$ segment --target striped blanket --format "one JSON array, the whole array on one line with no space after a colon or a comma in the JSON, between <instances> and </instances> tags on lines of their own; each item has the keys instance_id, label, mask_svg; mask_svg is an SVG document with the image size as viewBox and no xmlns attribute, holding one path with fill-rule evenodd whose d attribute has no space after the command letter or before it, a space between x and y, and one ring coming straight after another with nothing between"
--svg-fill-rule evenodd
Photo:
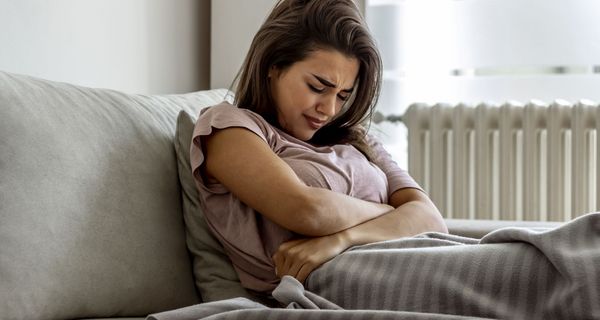
<instances>
[{"instance_id":1,"label":"striped blanket","mask_svg":"<svg viewBox=\"0 0 600 320\"><path fill-rule=\"evenodd\" d=\"M375 243L351 248L314 271L303 285L287 275L273 293L273 297L281 304L282 308L272 308L241 298L201 304L148 316L152 320L175 319L363 319L460 319L470 318L501 319L600 319L600 213L593 213L578 218L555 229L505 228L489 233L480 240L436 233L427 233L415 237Z\"/></svg>"}]
</instances>

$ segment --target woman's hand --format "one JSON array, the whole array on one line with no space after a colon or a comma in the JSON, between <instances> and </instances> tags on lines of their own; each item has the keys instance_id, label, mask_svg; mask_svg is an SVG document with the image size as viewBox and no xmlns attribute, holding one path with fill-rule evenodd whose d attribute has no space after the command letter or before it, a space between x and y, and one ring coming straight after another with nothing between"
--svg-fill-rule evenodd
<instances>
[{"instance_id":1,"label":"woman's hand","mask_svg":"<svg viewBox=\"0 0 600 320\"><path fill-rule=\"evenodd\" d=\"M424 232L433 231L447 233L447 229L439 211L427 196L419 190L406 188L395 192L391 197L391 204L397 206L397 208L383 215L363 223L336 233L320 237L304 238L282 243L273 257L276 269L276 275L281 278L285 275L291 275L302 283L314 269L338 255L349 247L369 243L412 236Z\"/></svg>"},{"instance_id":2,"label":"woman's hand","mask_svg":"<svg viewBox=\"0 0 600 320\"><path fill-rule=\"evenodd\" d=\"M285 242L280 245L277 252L272 256L275 264L276 275L281 278L285 275L289 275L295 278L303 284L310 273L318 267L341 253L350 246L350 242L343 232L341 232L321 237L305 238Z\"/></svg>"}]
</instances>

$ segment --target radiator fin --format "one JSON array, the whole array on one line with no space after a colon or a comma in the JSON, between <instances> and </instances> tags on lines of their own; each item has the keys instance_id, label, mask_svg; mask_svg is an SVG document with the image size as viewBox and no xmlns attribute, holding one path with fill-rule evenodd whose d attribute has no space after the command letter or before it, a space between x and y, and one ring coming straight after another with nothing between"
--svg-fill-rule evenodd
<instances>
[{"instance_id":1,"label":"radiator fin","mask_svg":"<svg viewBox=\"0 0 600 320\"><path fill-rule=\"evenodd\" d=\"M600 106L585 100L572 105L563 100L548 104L537 101L533 101L524 105L517 102L509 102L501 105L483 104L475 106L463 104L412 104L403 118L408 130L409 172L423 187L447 218L552 221L565 221L598 209L600 173L598 128L600 124Z\"/></svg>"}]
</instances>

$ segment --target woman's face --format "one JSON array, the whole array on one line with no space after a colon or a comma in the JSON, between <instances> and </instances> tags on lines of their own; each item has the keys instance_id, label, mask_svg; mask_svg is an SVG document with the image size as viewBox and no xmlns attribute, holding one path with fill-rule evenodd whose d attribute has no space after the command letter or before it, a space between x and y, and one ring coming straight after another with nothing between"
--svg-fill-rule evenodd
<instances>
[{"instance_id":1,"label":"woman's face","mask_svg":"<svg viewBox=\"0 0 600 320\"><path fill-rule=\"evenodd\" d=\"M304 141L310 140L317 130L332 120L340 111L344 103L351 95L358 74L359 64L356 58L347 56L335 50L319 50L311 52L306 59L295 63L283 70L274 67L269 71L269 75L272 95L276 106L279 125L288 133L297 138Z\"/></svg>"}]
</instances>

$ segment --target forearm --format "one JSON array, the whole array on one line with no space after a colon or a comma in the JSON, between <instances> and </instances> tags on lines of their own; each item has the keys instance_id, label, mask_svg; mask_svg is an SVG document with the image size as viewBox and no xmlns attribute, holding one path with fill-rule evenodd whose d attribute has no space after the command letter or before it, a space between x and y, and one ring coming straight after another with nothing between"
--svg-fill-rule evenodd
<instances>
[{"instance_id":1,"label":"forearm","mask_svg":"<svg viewBox=\"0 0 600 320\"><path fill-rule=\"evenodd\" d=\"M307 198L310 204L307 208L305 215L307 217L307 232L303 235L312 236L322 236L332 234L358 225L387 213L394 209L392 206L385 204L370 202L325 189L308 187L307 191L308 195Z\"/></svg>"},{"instance_id":2,"label":"forearm","mask_svg":"<svg viewBox=\"0 0 600 320\"><path fill-rule=\"evenodd\" d=\"M411 236L428 231L448 232L439 212L429 199L405 201L395 209L363 223L339 232L325 236L297 239L282 244L274 256L277 276L290 275L303 282L312 271L352 246L392 239Z\"/></svg>"},{"instance_id":3,"label":"forearm","mask_svg":"<svg viewBox=\"0 0 600 320\"><path fill-rule=\"evenodd\" d=\"M426 202L420 201L410 201L385 214L373 219L340 232L338 235L343 238L348 247L358 245L375 242L413 236L425 232L433 231L447 233L447 228L441 216L435 207Z\"/></svg>"}]
</instances>

